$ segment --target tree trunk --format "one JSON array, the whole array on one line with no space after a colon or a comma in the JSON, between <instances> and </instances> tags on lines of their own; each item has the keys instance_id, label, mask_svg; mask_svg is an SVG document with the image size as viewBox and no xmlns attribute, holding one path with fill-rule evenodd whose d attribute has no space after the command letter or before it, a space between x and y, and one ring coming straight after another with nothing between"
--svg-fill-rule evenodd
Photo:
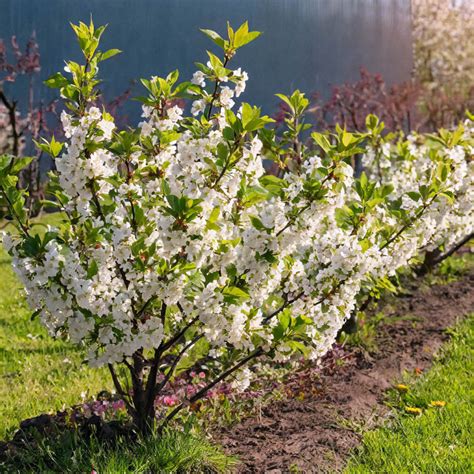
<instances>
[{"instance_id":1,"label":"tree trunk","mask_svg":"<svg viewBox=\"0 0 474 474\"><path fill-rule=\"evenodd\" d=\"M431 271L434 267L436 265L436 261L439 257L441 255L441 251L437 248L432 251L426 252L424 260L422 264L418 267L415 270L416 275L420 277L425 275Z\"/></svg>"},{"instance_id":2,"label":"tree trunk","mask_svg":"<svg viewBox=\"0 0 474 474\"><path fill-rule=\"evenodd\" d=\"M146 437L152 433L155 425L155 412L154 408L148 412L146 409L145 404L135 406L135 411L133 414L133 423L138 433L144 437Z\"/></svg>"},{"instance_id":3,"label":"tree trunk","mask_svg":"<svg viewBox=\"0 0 474 474\"><path fill-rule=\"evenodd\" d=\"M155 422L154 391L156 383L156 374L152 370L149 376L149 380L145 380L145 366L142 353L139 351L133 355L133 365L128 366L131 373L133 388L133 393L132 397L134 409L132 413L134 424L138 432L144 436L149 435L153 430ZM154 375L155 381L150 379ZM153 389L149 390L151 384Z\"/></svg>"},{"instance_id":4,"label":"tree trunk","mask_svg":"<svg viewBox=\"0 0 474 474\"><path fill-rule=\"evenodd\" d=\"M434 267L455 253L472 239L474 238L474 232L471 232L455 244L448 250L442 253L438 248L431 252L426 252L425 259L422 265L415 269L415 273L419 276L423 276L430 272Z\"/></svg>"}]
</instances>

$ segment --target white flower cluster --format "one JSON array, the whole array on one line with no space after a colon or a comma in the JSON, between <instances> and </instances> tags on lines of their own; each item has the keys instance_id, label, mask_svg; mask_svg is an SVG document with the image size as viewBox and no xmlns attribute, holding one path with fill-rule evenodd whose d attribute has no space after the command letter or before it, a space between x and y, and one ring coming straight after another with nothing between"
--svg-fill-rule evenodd
<instances>
[{"instance_id":1,"label":"white flower cluster","mask_svg":"<svg viewBox=\"0 0 474 474\"><path fill-rule=\"evenodd\" d=\"M104 179L112 176L117 170L113 155L102 147L98 147L96 151L84 153L85 140L92 140L99 144L105 140L110 140L115 126L110 116L103 117L99 109L91 106L88 113L81 118L78 124L73 125L71 116L64 111L60 114L65 135L69 140L66 151L60 158L55 160L56 167L58 171L59 182L65 193L73 199L71 206L79 211L84 218L90 215L90 203L92 199L92 193L90 185L93 181L100 186L98 192L102 194L107 192L112 188Z\"/></svg>"},{"instance_id":2,"label":"white flower cluster","mask_svg":"<svg viewBox=\"0 0 474 474\"><path fill-rule=\"evenodd\" d=\"M234 88L227 85L216 89L217 94L209 93L205 91L206 81L208 78L206 74L200 70L195 72L191 82L196 85L202 87L202 93L201 97L192 103L191 113L195 116L204 112L208 106L212 105L221 109L221 115L220 124L225 126L225 110L234 108L235 103L234 98L238 98L245 90L248 77L247 73L239 68L231 72L233 73L229 76L225 75L217 78L220 84L234 82ZM212 68L211 62L207 62L207 67Z\"/></svg>"}]
</instances>

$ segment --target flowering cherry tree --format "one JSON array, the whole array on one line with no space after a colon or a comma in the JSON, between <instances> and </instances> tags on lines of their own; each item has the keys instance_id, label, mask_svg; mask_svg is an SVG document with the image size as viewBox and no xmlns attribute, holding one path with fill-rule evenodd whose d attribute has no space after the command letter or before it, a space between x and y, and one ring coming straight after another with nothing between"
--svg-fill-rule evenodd
<instances>
[{"instance_id":1,"label":"flowering cherry tree","mask_svg":"<svg viewBox=\"0 0 474 474\"><path fill-rule=\"evenodd\" d=\"M420 267L421 273L448 256L471 239L474 232L474 136L473 117L468 113L468 118L453 131L441 130L436 134L422 134L411 132L408 137L388 135L382 138L383 125L376 122L371 130L370 143L363 158L363 163L371 180L395 186L392 198L401 199L400 207L404 212L417 211L429 188L432 174L436 168L441 169L444 174L444 187L443 194L447 199L437 200L420 215L413 232L419 235L421 239L412 238L412 248L409 253L425 255L425 265ZM448 169L443 168L448 164Z\"/></svg>"},{"instance_id":2,"label":"flowering cherry tree","mask_svg":"<svg viewBox=\"0 0 474 474\"><path fill-rule=\"evenodd\" d=\"M140 432L148 433L156 418L155 401L185 361L211 360L215 376L196 393L183 398L171 411L160 415L160 427L228 376L239 390L247 386L252 373L246 366L252 359L284 360L297 353L317 359L331 347L342 324L356 306L360 292L372 282L403 265L427 242L416 223L438 203L449 206L453 199L450 190L451 163L436 159L423 185L415 181L415 191L428 187L406 210L399 201L404 197L391 199L393 185L369 180L367 175L354 179L350 158L365 151L370 133L351 134L337 127L333 134L312 133L312 144L306 146L298 137L310 127L303 120L309 101L297 90L290 96L278 96L288 104L283 135L277 136L270 119L248 103L234 104L246 88L247 73L229 66L237 50L259 36L245 23L235 30L228 26L226 39L211 30L202 31L223 50L221 58L210 52L189 82L178 82L179 71L142 81L146 91L143 101L143 120L136 129L117 130L111 116L91 105L97 96L99 63L117 54L119 50L99 51L98 46L104 27L95 28L93 23L73 25L84 57L84 64L67 61L67 77L59 72L46 82L59 89L68 109L61 115L67 143L45 142L40 146L55 158L57 172L51 177L51 202L64 213L62 225L40 234L24 210L25 192L16 189L17 174L29 160L0 157L0 187L19 231L5 236L3 241L24 284L30 305L54 337L66 337L86 348L89 365L109 367L115 386ZM278 177L264 173L263 159L273 160L281 170ZM176 104L181 99L191 99L191 116ZM378 134L375 118L367 119L373 135Z\"/></svg>"}]
</instances>

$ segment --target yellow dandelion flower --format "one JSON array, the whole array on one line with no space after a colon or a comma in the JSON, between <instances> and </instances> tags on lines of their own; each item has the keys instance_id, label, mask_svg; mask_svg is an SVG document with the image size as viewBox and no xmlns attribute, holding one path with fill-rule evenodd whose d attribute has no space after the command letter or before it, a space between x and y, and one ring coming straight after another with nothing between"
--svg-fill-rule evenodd
<instances>
[{"instance_id":1,"label":"yellow dandelion flower","mask_svg":"<svg viewBox=\"0 0 474 474\"><path fill-rule=\"evenodd\" d=\"M405 410L408 414L415 415L417 416L422 414L422 410L420 408L414 407L407 407L409 406L405 407Z\"/></svg>"},{"instance_id":2,"label":"yellow dandelion flower","mask_svg":"<svg viewBox=\"0 0 474 474\"><path fill-rule=\"evenodd\" d=\"M395 384L395 389L399 391L401 393L406 393L409 389L410 388L406 385L402 384L397 384L396 386Z\"/></svg>"},{"instance_id":3,"label":"yellow dandelion flower","mask_svg":"<svg viewBox=\"0 0 474 474\"><path fill-rule=\"evenodd\" d=\"M446 401L438 400L436 401L431 401L430 406L435 407L444 407L446 405Z\"/></svg>"}]
</instances>

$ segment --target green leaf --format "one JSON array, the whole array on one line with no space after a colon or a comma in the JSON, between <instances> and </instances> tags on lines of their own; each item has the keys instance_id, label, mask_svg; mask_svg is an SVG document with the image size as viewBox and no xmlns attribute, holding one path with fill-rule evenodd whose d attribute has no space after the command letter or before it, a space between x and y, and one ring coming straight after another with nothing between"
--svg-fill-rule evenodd
<instances>
[{"instance_id":1,"label":"green leaf","mask_svg":"<svg viewBox=\"0 0 474 474\"><path fill-rule=\"evenodd\" d=\"M13 156L5 154L1 155L0 156L0 175L2 175L2 173L7 173L10 167L11 163L13 159Z\"/></svg>"},{"instance_id":2,"label":"green leaf","mask_svg":"<svg viewBox=\"0 0 474 474\"><path fill-rule=\"evenodd\" d=\"M34 140L35 145L41 150L49 154L54 158L56 158L60 153L62 149L64 144L60 142L56 141L54 135L53 135L50 142L43 138L41 138L41 142Z\"/></svg>"},{"instance_id":3,"label":"green leaf","mask_svg":"<svg viewBox=\"0 0 474 474\"><path fill-rule=\"evenodd\" d=\"M34 157L23 157L19 158L15 158L12 165L10 169L11 174L16 174L29 165L34 159Z\"/></svg>"},{"instance_id":4,"label":"green leaf","mask_svg":"<svg viewBox=\"0 0 474 474\"><path fill-rule=\"evenodd\" d=\"M259 37L260 35L261 37L262 32L254 31L253 32L249 32L239 43L239 46L237 47L241 47L253 41Z\"/></svg>"},{"instance_id":5,"label":"green leaf","mask_svg":"<svg viewBox=\"0 0 474 474\"><path fill-rule=\"evenodd\" d=\"M290 312L288 311L282 311L279 316L279 321L284 331L289 327L291 319Z\"/></svg>"},{"instance_id":6,"label":"green leaf","mask_svg":"<svg viewBox=\"0 0 474 474\"><path fill-rule=\"evenodd\" d=\"M366 125L369 130L375 130L377 127L379 123L379 119L374 115L373 114L369 114L366 118Z\"/></svg>"},{"instance_id":7,"label":"green leaf","mask_svg":"<svg viewBox=\"0 0 474 474\"><path fill-rule=\"evenodd\" d=\"M65 77L59 72L57 72L44 81L44 83L47 87L54 88L61 88L66 86L69 85L69 80Z\"/></svg>"},{"instance_id":8,"label":"green leaf","mask_svg":"<svg viewBox=\"0 0 474 474\"><path fill-rule=\"evenodd\" d=\"M355 137L350 133L344 130L342 134L342 142L345 147L347 147L352 143L355 141Z\"/></svg>"},{"instance_id":9,"label":"green leaf","mask_svg":"<svg viewBox=\"0 0 474 474\"><path fill-rule=\"evenodd\" d=\"M254 228L260 231L266 231L268 230L263 224L260 219L255 216L250 216L250 219L252 224Z\"/></svg>"},{"instance_id":10,"label":"green leaf","mask_svg":"<svg viewBox=\"0 0 474 474\"><path fill-rule=\"evenodd\" d=\"M166 198L172 210L178 214L182 211L184 210L184 206L182 204L181 199L174 195L167 195Z\"/></svg>"},{"instance_id":11,"label":"green leaf","mask_svg":"<svg viewBox=\"0 0 474 474\"><path fill-rule=\"evenodd\" d=\"M273 175L266 175L261 177L259 181L262 186L267 190L273 194L277 195L281 193L282 189L287 186L287 182L283 179L277 177Z\"/></svg>"},{"instance_id":12,"label":"green leaf","mask_svg":"<svg viewBox=\"0 0 474 474\"><path fill-rule=\"evenodd\" d=\"M291 102L289 97L283 94L281 94L279 93L274 95L277 97L288 105L293 112L294 112L294 108L292 103Z\"/></svg>"},{"instance_id":13,"label":"green leaf","mask_svg":"<svg viewBox=\"0 0 474 474\"><path fill-rule=\"evenodd\" d=\"M238 28L234 35L234 39L232 43L233 47L237 49L253 41L259 37L262 33L258 31L248 32L248 22L246 21Z\"/></svg>"},{"instance_id":14,"label":"green leaf","mask_svg":"<svg viewBox=\"0 0 474 474\"><path fill-rule=\"evenodd\" d=\"M54 135L53 135L50 142L50 153L53 157L57 157L61 151L62 149L64 144L60 142L56 141Z\"/></svg>"},{"instance_id":15,"label":"green leaf","mask_svg":"<svg viewBox=\"0 0 474 474\"><path fill-rule=\"evenodd\" d=\"M200 29L200 31L206 35L209 38L216 44L223 49L226 47L226 41L216 32L212 30L206 29Z\"/></svg>"},{"instance_id":16,"label":"green leaf","mask_svg":"<svg viewBox=\"0 0 474 474\"><path fill-rule=\"evenodd\" d=\"M166 80L170 86L173 86L177 81L179 77L179 71L180 70L176 69L172 71L167 75Z\"/></svg>"},{"instance_id":17,"label":"green leaf","mask_svg":"<svg viewBox=\"0 0 474 474\"><path fill-rule=\"evenodd\" d=\"M354 216L354 212L347 206L343 206L342 208L337 208L335 211L335 215L336 221L339 227L345 228L350 225L351 225L353 216Z\"/></svg>"},{"instance_id":18,"label":"green leaf","mask_svg":"<svg viewBox=\"0 0 474 474\"><path fill-rule=\"evenodd\" d=\"M293 341L288 341L287 344L293 351L297 351L306 356L309 354L310 350L305 344L300 341L291 340Z\"/></svg>"},{"instance_id":19,"label":"green leaf","mask_svg":"<svg viewBox=\"0 0 474 474\"><path fill-rule=\"evenodd\" d=\"M220 71L223 67L223 65L220 59L210 51L207 51L210 61L212 67L215 72Z\"/></svg>"},{"instance_id":20,"label":"green leaf","mask_svg":"<svg viewBox=\"0 0 474 474\"><path fill-rule=\"evenodd\" d=\"M212 210L206 225L206 229L219 230L220 228L216 223L219 217L220 213L220 207L216 207Z\"/></svg>"},{"instance_id":21,"label":"green leaf","mask_svg":"<svg viewBox=\"0 0 474 474\"><path fill-rule=\"evenodd\" d=\"M29 236L25 237L25 239L23 243L23 250L28 257L33 257L37 256L41 248L41 241L39 235L34 235L36 236Z\"/></svg>"},{"instance_id":22,"label":"green leaf","mask_svg":"<svg viewBox=\"0 0 474 474\"><path fill-rule=\"evenodd\" d=\"M332 150L332 146L329 141L327 137L321 133L313 132L311 135L314 141L318 144L321 149L327 153Z\"/></svg>"},{"instance_id":23,"label":"green leaf","mask_svg":"<svg viewBox=\"0 0 474 474\"><path fill-rule=\"evenodd\" d=\"M446 197L448 201L451 205L454 204L455 200L455 195L450 191L444 191L446 192L441 192L440 195Z\"/></svg>"},{"instance_id":24,"label":"green leaf","mask_svg":"<svg viewBox=\"0 0 474 474\"><path fill-rule=\"evenodd\" d=\"M419 193L415 192L407 192L407 195L414 201L418 201L420 199L421 195Z\"/></svg>"},{"instance_id":25,"label":"green leaf","mask_svg":"<svg viewBox=\"0 0 474 474\"><path fill-rule=\"evenodd\" d=\"M87 278L90 279L94 277L98 272L98 266L97 262L93 259L92 259L89 264L87 271Z\"/></svg>"},{"instance_id":26,"label":"green leaf","mask_svg":"<svg viewBox=\"0 0 474 474\"><path fill-rule=\"evenodd\" d=\"M388 185L383 185L380 189L380 196L383 198L387 197L389 195L393 192L394 188L395 187L391 184L386 184Z\"/></svg>"},{"instance_id":27,"label":"green leaf","mask_svg":"<svg viewBox=\"0 0 474 474\"><path fill-rule=\"evenodd\" d=\"M264 190L260 188L253 187L246 189L242 196L242 206L249 207L259 202L264 201L268 199L268 194Z\"/></svg>"},{"instance_id":28,"label":"green leaf","mask_svg":"<svg viewBox=\"0 0 474 474\"><path fill-rule=\"evenodd\" d=\"M234 37L235 35L234 31L229 22L228 20L227 23L227 28L228 38L231 45L233 45L234 41Z\"/></svg>"},{"instance_id":29,"label":"green leaf","mask_svg":"<svg viewBox=\"0 0 474 474\"><path fill-rule=\"evenodd\" d=\"M249 132L257 130L263 127L268 123L275 121L267 116L260 116L262 110L258 107L253 107L247 103L242 103L242 125L244 129Z\"/></svg>"},{"instance_id":30,"label":"green leaf","mask_svg":"<svg viewBox=\"0 0 474 474\"><path fill-rule=\"evenodd\" d=\"M249 298L249 294L240 288L239 288L235 286L228 286L230 287L226 287L223 291L224 300L228 303L233 304L241 302L248 299Z\"/></svg>"},{"instance_id":31,"label":"green leaf","mask_svg":"<svg viewBox=\"0 0 474 474\"><path fill-rule=\"evenodd\" d=\"M135 216L135 221L137 225L139 227L145 224L146 223L146 219L144 211L142 208L136 205L134 205L133 208Z\"/></svg>"},{"instance_id":32,"label":"green leaf","mask_svg":"<svg viewBox=\"0 0 474 474\"><path fill-rule=\"evenodd\" d=\"M110 49L106 51L101 53L100 52L99 60L102 61L109 59L113 57L118 54L122 53L122 51L118 49Z\"/></svg>"}]
</instances>

